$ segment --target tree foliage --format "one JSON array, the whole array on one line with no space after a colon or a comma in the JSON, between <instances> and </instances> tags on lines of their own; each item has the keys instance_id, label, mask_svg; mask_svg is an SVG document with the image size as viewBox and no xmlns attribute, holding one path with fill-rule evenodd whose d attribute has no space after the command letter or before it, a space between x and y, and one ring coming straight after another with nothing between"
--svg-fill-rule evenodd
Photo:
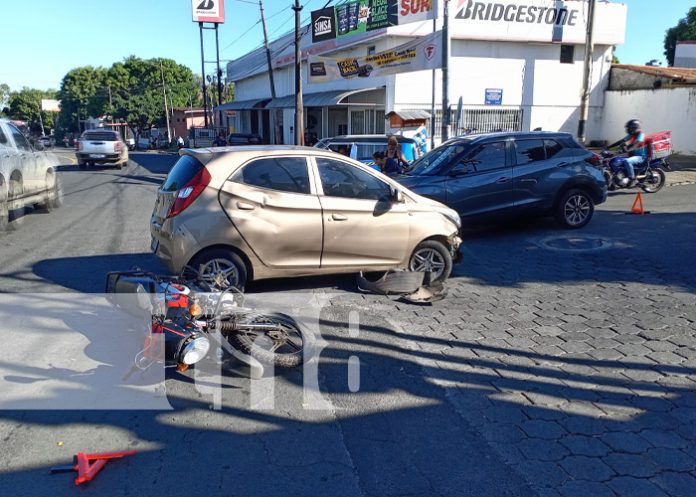
<instances>
[{"instance_id":1,"label":"tree foliage","mask_svg":"<svg viewBox=\"0 0 696 497\"><path fill-rule=\"evenodd\" d=\"M679 21L677 25L667 30L664 41L665 55L670 66L673 66L674 62L676 47L678 41L691 40L696 40L696 7L691 7L686 16Z\"/></svg>"},{"instance_id":2,"label":"tree foliage","mask_svg":"<svg viewBox=\"0 0 696 497\"><path fill-rule=\"evenodd\" d=\"M11 118L19 120L26 121L31 131L35 133L42 133L41 124L45 128L54 128L54 112L41 111L41 99L56 99L56 90L42 90L24 87L20 91L10 92L8 102L8 113Z\"/></svg>"},{"instance_id":3,"label":"tree foliage","mask_svg":"<svg viewBox=\"0 0 696 497\"><path fill-rule=\"evenodd\" d=\"M199 94L194 75L188 67L178 64L174 60L159 58L145 60L132 56L121 62L114 63L110 68L94 68L87 66L71 70L63 79L60 95L62 104L61 121L69 131L78 131L78 119L82 120L88 117L105 117L125 122L138 134L153 125L162 126L165 122L164 90L167 97L167 109L171 112L171 107L181 107L198 104Z\"/></svg>"},{"instance_id":4,"label":"tree foliage","mask_svg":"<svg viewBox=\"0 0 696 497\"><path fill-rule=\"evenodd\" d=\"M0 116L7 114L9 112L8 103L9 105L10 88L6 83L0 83Z\"/></svg>"}]
</instances>

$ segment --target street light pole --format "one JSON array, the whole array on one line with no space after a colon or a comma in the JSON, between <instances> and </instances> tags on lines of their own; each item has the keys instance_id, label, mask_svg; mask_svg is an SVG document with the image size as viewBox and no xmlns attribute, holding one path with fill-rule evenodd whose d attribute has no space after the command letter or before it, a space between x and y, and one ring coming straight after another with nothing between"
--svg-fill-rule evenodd
<instances>
[{"instance_id":1,"label":"street light pole","mask_svg":"<svg viewBox=\"0 0 696 497\"><path fill-rule=\"evenodd\" d=\"M449 40L448 28L449 20L449 0L444 0L442 39L443 46L442 51L442 133L441 142L445 141L449 138L450 118L448 90Z\"/></svg>"},{"instance_id":2,"label":"street light pole","mask_svg":"<svg viewBox=\"0 0 696 497\"><path fill-rule=\"evenodd\" d=\"M201 57L202 79L203 104L204 106L204 124L207 129L208 126L208 120L207 97L206 83L205 66L204 52L203 35L203 22L199 22L200 35Z\"/></svg>"},{"instance_id":3,"label":"street light pole","mask_svg":"<svg viewBox=\"0 0 696 497\"><path fill-rule=\"evenodd\" d=\"M586 140L586 125L589 113L589 103L591 92L592 58L593 54L593 29L595 13L595 0L590 0L589 3L587 28L585 50L583 80L583 84L580 109L580 117L578 125L578 131L577 135L580 142L584 144Z\"/></svg>"},{"instance_id":4,"label":"street light pole","mask_svg":"<svg viewBox=\"0 0 696 497\"><path fill-rule=\"evenodd\" d=\"M300 33L300 14L303 7L299 4L299 0L295 0L294 6L292 7L295 12L295 141L295 145L303 145L304 140L303 123L303 102L302 93L301 70Z\"/></svg>"}]
</instances>

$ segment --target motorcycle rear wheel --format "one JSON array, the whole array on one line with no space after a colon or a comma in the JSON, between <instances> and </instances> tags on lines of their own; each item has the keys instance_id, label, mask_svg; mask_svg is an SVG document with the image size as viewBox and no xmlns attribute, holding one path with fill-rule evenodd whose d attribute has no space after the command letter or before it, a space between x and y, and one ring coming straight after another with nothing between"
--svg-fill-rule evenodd
<instances>
[{"instance_id":1,"label":"motorcycle rear wheel","mask_svg":"<svg viewBox=\"0 0 696 497\"><path fill-rule=\"evenodd\" d=\"M236 320L236 330L226 335L231 345L265 364L272 364L281 368L290 368L298 366L304 362L304 351L308 349L313 337L311 333L302 329L301 325L293 318L284 314L277 313L261 314L252 313L246 315L238 316ZM253 330L251 326L245 328L245 323L250 325L257 324L273 324L278 326L279 330L271 332Z\"/></svg>"},{"instance_id":2,"label":"motorcycle rear wheel","mask_svg":"<svg viewBox=\"0 0 696 497\"><path fill-rule=\"evenodd\" d=\"M647 193L655 193L661 189L665 185L666 181L666 176L664 172L660 169L651 169L648 173L649 175L641 184L641 188Z\"/></svg>"}]
</instances>

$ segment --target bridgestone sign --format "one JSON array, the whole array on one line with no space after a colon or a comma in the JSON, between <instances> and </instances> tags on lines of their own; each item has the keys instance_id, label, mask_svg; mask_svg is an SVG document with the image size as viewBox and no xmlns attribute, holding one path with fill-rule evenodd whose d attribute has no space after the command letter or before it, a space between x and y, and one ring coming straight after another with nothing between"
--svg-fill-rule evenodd
<instances>
[{"instance_id":1,"label":"bridgestone sign","mask_svg":"<svg viewBox=\"0 0 696 497\"><path fill-rule=\"evenodd\" d=\"M585 42L589 4L588 0L459 0L454 9L450 30L452 38L530 42L579 44ZM597 2L594 31L595 43L605 45L623 44L626 20L626 5L618 3Z\"/></svg>"},{"instance_id":2,"label":"bridgestone sign","mask_svg":"<svg viewBox=\"0 0 696 497\"><path fill-rule=\"evenodd\" d=\"M574 26L578 23L579 9L558 8L543 6L506 4L500 3L490 3L468 0L466 7L456 14L457 19L471 19L485 21L501 21L533 24L566 25Z\"/></svg>"}]
</instances>

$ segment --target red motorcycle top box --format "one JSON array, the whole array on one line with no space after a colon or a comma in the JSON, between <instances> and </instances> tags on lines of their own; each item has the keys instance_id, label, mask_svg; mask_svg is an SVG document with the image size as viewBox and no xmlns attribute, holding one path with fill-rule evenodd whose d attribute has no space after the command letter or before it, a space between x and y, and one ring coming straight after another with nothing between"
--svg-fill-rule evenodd
<instances>
[{"instance_id":1,"label":"red motorcycle top box","mask_svg":"<svg viewBox=\"0 0 696 497\"><path fill-rule=\"evenodd\" d=\"M650 159L657 159L666 157L672 154L672 148L671 131L662 131L653 133L646 136L646 139L648 146L649 155Z\"/></svg>"}]
</instances>

